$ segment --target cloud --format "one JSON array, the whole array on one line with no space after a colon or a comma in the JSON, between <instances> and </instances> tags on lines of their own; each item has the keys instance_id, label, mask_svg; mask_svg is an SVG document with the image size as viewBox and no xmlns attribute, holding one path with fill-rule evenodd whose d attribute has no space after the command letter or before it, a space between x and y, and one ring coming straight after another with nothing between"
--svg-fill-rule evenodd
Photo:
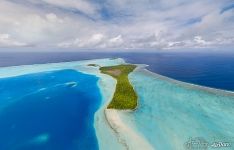
<instances>
[{"instance_id":1,"label":"cloud","mask_svg":"<svg viewBox=\"0 0 234 150\"><path fill-rule=\"evenodd\" d=\"M0 46L25 46L32 45L35 47L45 47L75 49L77 50L86 48L99 49L114 49L118 48L125 49L162 49L185 48L215 47L230 46L234 46L234 13L233 4L228 0L218 1L220 0L173 0L175 1L165 0L149 1L141 0L137 1L133 0L70 0L63 1L59 0L40 0L42 1L32 0L19 1L13 0L0 0L0 7L1 11L0 18L0 33L4 33L6 37L2 36Z\"/></svg>"},{"instance_id":2,"label":"cloud","mask_svg":"<svg viewBox=\"0 0 234 150\"><path fill-rule=\"evenodd\" d=\"M63 47L67 48L72 47L85 48L89 48L96 47L102 43L103 41L104 43L104 38L106 37L102 34L98 33L97 34L93 34L90 38L81 40L82 39L77 38L69 41L62 42L58 44L59 47Z\"/></svg>"},{"instance_id":3,"label":"cloud","mask_svg":"<svg viewBox=\"0 0 234 150\"><path fill-rule=\"evenodd\" d=\"M121 35L119 35L115 37L111 37L111 38L99 33L92 35L86 39L82 39L82 40L78 38L73 39L69 41L62 42L58 44L58 47L67 48L71 48L75 47L80 48L94 48L92 47L99 48L112 48L123 47L121 46L124 42Z\"/></svg>"},{"instance_id":4,"label":"cloud","mask_svg":"<svg viewBox=\"0 0 234 150\"><path fill-rule=\"evenodd\" d=\"M87 44L85 45L89 44L94 45L92 46L99 44L103 41L104 37L104 35L99 33L100 34L96 34L92 35L92 36L88 41L87 39Z\"/></svg>"},{"instance_id":5,"label":"cloud","mask_svg":"<svg viewBox=\"0 0 234 150\"><path fill-rule=\"evenodd\" d=\"M122 39L122 35L117 35L119 36L114 37L109 40L109 47L121 47L121 44L125 43L124 42L123 37Z\"/></svg>"},{"instance_id":6,"label":"cloud","mask_svg":"<svg viewBox=\"0 0 234 150\"><path fill-rule=\"evenodd\" d=\"M200 36L195 36L194 38L194 42L201 45L208 45L210 43L206 41Z\"/></svg>"},{"instance_id":7,"label":"cloud","mask_svg":"<svg viewBox=\"0 0 234 150\"><path fill-rule=\"evenodd\" d=\"M27 46L27 44L22 42L16 41L15 39L11 38L12 37L8 34L0 34L0 47L4 47L17 46Z\"/></svg>"},{"instance_id":8,"label":"cloud","mask_svg":"<svg viewBox=\"0 0 234 150\"><path fill-rule=\"evenodd\" d=\"M88 15L93 15L95 14L97 10L95 9L97 9L95 5L95 4L92 3L86 0L64 0L66 1L60 0L41 0L47 4L49 4L53 6L57 6L57 7L65 9L69 11L70 10L76 10ZM36 1L38 0L33 0Z\"/></svg>"},{"instance_id":9,"label":"cloud","mask_svg":"<svg viewBox=\"0 0 234 150\"><path fill-rule=\"evenodd\" d=\"M46 19L51 22L59 23L63 23L63 20L58 18L56 15L57 14L52 13L48 13L47 15L46 13Z\"/></svg>"}]
</instances>

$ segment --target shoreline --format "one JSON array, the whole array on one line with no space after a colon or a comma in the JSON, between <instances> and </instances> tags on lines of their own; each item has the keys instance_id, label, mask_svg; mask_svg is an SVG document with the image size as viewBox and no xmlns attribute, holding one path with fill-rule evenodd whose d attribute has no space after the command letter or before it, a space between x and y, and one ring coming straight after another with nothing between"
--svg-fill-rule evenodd
<instances>
[{"instance_id":1,"label":"shoreline","mask_svg":"<svg viewBox=\"0 0 234 150\"><path fill-rule=\"evenodd\" d=\"M193 87L199 89L208 91L216 93L214 92L221 92L229 94L234 94L234 91L227 90L215 88L202 85L200 85L192 83L182 81L171 78L157 73L151 71L146 68L146 67L150 66L146 64L134 64L138 66L135 70L142 71L143 71L148 74L167 81L172 82L179 85L180 86L184 86Z\"/></svg>"},{"instance_id":2,"label":"shoreline","mask_svg":"<svg viewBox=\"0 0 234 150\"><path fill-rule=\"evenodd\" d=\"M229 96L234 96L234 91L225 90L221 89L214 88L201 85L185 82L171 78L152 72L145 68L143 70L143 68L140 70L138 71L141 71L147 74L147 75L151 75L162 80L166 80L167 81L178 85L179 86L187 87L187 88L196 90L200 90L212 93L213 94L221 94L226 96L231 95Z\"/></svg>"},{"instance_id":3,"label":"shoreline","mask_svg":"<svg viewBox=\"0 0 234 150\"><path fill-rule=\"evenodd\" d=\"M90 59L85 60L60 62L56 63L49 63L37 64L9 66L5 67L0 67L0 78L12 77L26 74L43 72L46 71L53 71L67 69L73 69L79 67L83 67L91 63L96 63L96 61L103 61L108 60L113 61L118 60L122 61L121 64L126 64L125 60L122 58L113 59L109 58L103 58L99 59L94 59L88 60ZM206 90L216 92L221 92L234 94L234 91L232 91L205 86L191 83L178 80L165 76L159 74L151 71L146 68L146 67L150 65L144 64L133 64L137 66L135 70L134 71L138 70L142 70L143 71L148 72L149 75L153 75L162 79L163 80L165 80L176 83L180 85L182 85L184 84L188 86L193 86L198 88L202 90ZM20 68L22 67L26 67L26 70L30 70L25 72L19 72L15 70ZM41 68L45 67L45 69L40 70L31 70L29 69L32 67L41 67ZM3 73L9 71L11 72L9 74L5 73ZM62 65L62 67L57 67L58 65ZM49 64L49 68L48 66Z\"/></svg>"},{"instance_id":4,"label":"shoreline","mask_svg":"<svg viewBox=\"0 0 234 150\"><path fill-rule=\"evenodd\" d=\"M152 145L144 138L132 122L125 121L124 116L135 111L139 108L139 99L137 99L137 106L135 110L120 110L112 109L108 110L107 107L113 96L116 84L115 79L107 75L100 73L98 67L90 67L86 65L93 63L106 66L110 66L127 63L121 58L112 60L110 59L101 59L78 61L74 62L54 63L30 65L7 67L0 68L0 74L0 78L8 77L26 74L32 73L36 73L46 71L52 71L66 69L72 69L88 74L97 76L99 79L97 83L101 93L102 97L102 101L98 109L94 115L94 126L100 150L101 149L108 149L108 145L112 145L114 150L129 149L153 149ZM166 77L150 71L146 69L146 65L142 64L134 64L138 67L132 72L133 74L138 72L142 72L146 75L151 76L160 80L164 80L182 87L187 88L194 90L198 90L204 92L209 92L217 95L219 94L227 96L234 96L234 92L227 91L193 84L180 81ZM134 84L129 80L133 87L136 92ZM5 73L1 74L3 71L7 71ZM144 147L139 147L144 144ZM21 69L22 71L17 70ZM132 75L131 73L128 75ZM139 93L136 94L139 95Z\"/></svg>"},{"instance_id":5,"label":"shoreline","mask_svg":"<svg viewBox=\"0 0 234 150\"><path fill-rule=\"evenodd\" d=\"M105 116L109 124L109 125L115 133L117 138L119 142L120 143L124 146L126 150L141 150L143 149L148 150L152 150L154 149L146 139L144 139L144 137L138 133L134 127L130 125L126 125L122 119L120 114L118 113L124 113L128 110L121 110L109 109L105 109Z\"/></svg>"},{"instance_id":6,"label":"shoreline","mask_svg":"<svg viewBox=\"0 0 234 150\"><path fill-rule=\"evenodd\" d=\"M134 71L134 69L138 66L131 64L121 64L121 65L106 67L101 67L98 69L102 72L100 73L106 74L110 76L114 79L116 80L117 84L116 83L114 94L111 101L107 107L109 109L128 110L128 109L133 110L137 107L137 102L138 96L129 80L129 74Z\"/></svg>"}]
</instances>

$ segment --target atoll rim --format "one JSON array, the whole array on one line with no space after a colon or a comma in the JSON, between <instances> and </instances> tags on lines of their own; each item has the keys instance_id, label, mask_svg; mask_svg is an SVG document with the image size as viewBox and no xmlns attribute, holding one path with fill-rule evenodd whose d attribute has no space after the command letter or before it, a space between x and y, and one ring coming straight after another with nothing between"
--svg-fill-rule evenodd
<instances>
[{"instance_id":1,"label":"atoll rim","mask_svg":"<svg viewBox=\"0 0 234 150\"><path fill-rule=\"evenodd\" d=\"M234 96L232 92L225 91L198 86L178 81L152 73L145 69L144 65L140 65L127 76L137 95L137 109L131 110L107 109L114 95L117 82L114 77L102 73L98 68L111 66L126 65L124 59L103 59L47 64L29 65L0 68L0 85L1 93L0 122L1 131L4 132L4 136L0 136L1 141L10 138L10 140L0 144L0 148L32 148L36 149L47 148L56 149L52 143L56 143L60 141L58 134L64 135L67 140L66 146L70 145L70 149L92 149L108 150L111 146L113 150L129 149L138 150L149 150L153 149L162 150L182 150L191 146L191 141L198 141L206 143L207 148L213 148L216 141L232 142L232 137L234 137L234 109ZM38 121L42 120L47 121L44 127L33 128L35 124L28 128L14 119L17 115L21 115L20 118L25 120L25 125L33 120ZM71 122L72 118L84 118L85 116L89 118L84 120L75 120L79 122ZM27 133L25 138L17 140L22 133ZM11 142L15 147L10 147L6 142ZM17 113L18 110L25 110L24 113ZM9 89L15 87L14 93ZM56 122L61 124L55 128ZM85 140L84 144L80 144L81 140ZM25 118L29 113L31 118ZM87 124L82 127L82 122ZM84 131L81 135L80 130ZM4 137L9 134L10 137ZM61 142L60 149L63 146Z\"/></svg>"}]
</instances>

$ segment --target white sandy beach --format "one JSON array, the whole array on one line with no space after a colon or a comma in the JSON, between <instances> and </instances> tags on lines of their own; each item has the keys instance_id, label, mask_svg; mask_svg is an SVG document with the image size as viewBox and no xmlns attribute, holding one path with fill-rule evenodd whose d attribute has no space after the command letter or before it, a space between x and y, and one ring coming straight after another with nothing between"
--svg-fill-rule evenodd
<instances>
[{"instance_id":1,"label":"white sandy beach","mask_svg":"<svg viewBox=\"0 0 234 150\"><path fill-rule=\"evenodd\" d=\"M102 150L111 149L115 150L136 149L141 149L141 145L148 149L152 149L150 145L141 137L137 134L135 130L127 124L121 120L120 112L113 110L106 110L107 106L111 100L115 89L116 81L111 77L107 75L101 73L97 67L87 66L89 64L97 64L101 66L110 66L125 63L123 59L114 59L116 60L108 59L99 59L97 60L89 60L73 62L56 63L46 64L38 64L32 65L16 66L0 68L0 78L11 77L28 74L42 72L47 71L51 71L67 69L74 69L84 73L94 75L100 78L98 85L100 89L102 96L102 103L99 109L95 114L95 120L94 125L96 132L97 140L98 138L99 148Z\"/></svg>"},{"instance_id":2,"label":"white sandy beach","mask_svg":"<svg viewBox=\"0 0 234 150\"><path fill-rule=\"evenodd\" d=\"M143 150L141 149L148 150L152 150L154 149L143 136L136 132L136 130L131 126L122 120L121 116L121 112L123 116L125 112L125 111L110 109L106 109L105 112L106 119L107 119L109 124L114 131L117 137L119 142L128 150Z\"/></svg>"},{"instance_id":3,"label":"white sandy beach","mask_svg":"<svg viewBox=\"0 0 234 150\"><path fill-rule=\"evenodd\" d=\"M26 74L49 71L68 69L72 69L99 77L98 85L102 96L102 101L100 107L95 114L94 125L100 150L143 150L150 150L154 149L161 150L180 150L184 148L184 143L191 137L204 137L210 142L214 136L220 139L234 137L233 115L234 99L233 93L229 92L202 87L173 80L144 70L144 66L140 65L134 72L129 75L130 80L139 97L138 102L138 108L134 111L122 111L110 109L105 109L111 100L114 93L116 83L115 79L105 74L101 74L98 67L86 66L89 64L97 64L101 66L110 66L125 63L123 59L98 59L96 60L89 60L74 62L70 62L47 64L42 64L8 67L0 68L0 78L17 76Z\"/></svg>"}]
</instances>

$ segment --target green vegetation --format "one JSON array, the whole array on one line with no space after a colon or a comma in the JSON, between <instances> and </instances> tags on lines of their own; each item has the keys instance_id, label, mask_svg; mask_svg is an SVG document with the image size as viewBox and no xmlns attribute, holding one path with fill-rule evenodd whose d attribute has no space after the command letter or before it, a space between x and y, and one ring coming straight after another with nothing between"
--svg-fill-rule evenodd
<instances>
[{"instance_id":1,"label":"green vegetation","mask_svg":"<svg viewBox=\"0 0 234 150\"><path fill-rule=\"evenodd\" d=\"M125 64L123 65L114 66L106 67L101 67L100 69L102 73L107 74L111 76L117 80L117 83L114 95L111 102L108 106L107 108L112 109L135 109L137 106L137 95L129 81L128 76L128 74L132 72L136 67L136 65L129 64Z\"/></svg>"},{"instance_id":2,"label":"green vegetation","mask_svg":"<svg viewBox=\"0 0 234 150\"><path fill-rule=\"evenodd\" d=\"M99 67L99 65L95 64L88 64L88 66Z\"/></svg>"}]
</instances>

